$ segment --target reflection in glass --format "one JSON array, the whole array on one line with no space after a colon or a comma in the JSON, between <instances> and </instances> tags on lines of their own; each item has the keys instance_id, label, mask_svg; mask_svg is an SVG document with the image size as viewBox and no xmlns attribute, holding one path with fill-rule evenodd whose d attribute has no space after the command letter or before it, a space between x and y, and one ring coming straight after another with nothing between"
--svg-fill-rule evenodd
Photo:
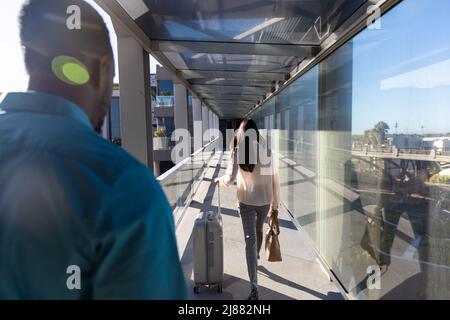
<instances>
[{"instance_id":1,"label":"reflection in glass","mask_svg":"<svg viewBox=\"0 0 450 320\"><path fill-rule=\"evenodd\" d=\"M450 26L446 21L450 3L445 0L425 0L421 1L403 1L382 17L382 28L373 30L366 29L333 53L318 65L252 114L266 136L276 140L274 151L279 155L280 180L282 187L282 199L297 223L303 227L315 242L316 248L349 294L354 297L364 299L449 299L450 285L450 47ZM376 268L381 274L380 288L372 280Z\"/></svg>"}]
</instances>

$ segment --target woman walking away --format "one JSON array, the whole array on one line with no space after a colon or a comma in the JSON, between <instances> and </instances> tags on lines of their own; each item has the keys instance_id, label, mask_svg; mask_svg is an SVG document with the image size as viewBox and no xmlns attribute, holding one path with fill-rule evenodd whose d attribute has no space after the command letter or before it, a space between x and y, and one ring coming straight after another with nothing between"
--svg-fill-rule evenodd
<instances>
[{"instance_id":1,"label":"woman walking away","mask_svg":"<svg viewBox=\"0 0 450 320\"><path fill-rule=\"evenodd\" d=\"M237 194L239 210L242 221L244 231L246 247L246 256L248 272L251 285L251 292L248 298L250 300L258 300L257 269L257 263L263 240L263 224L270 210L272 214L278 214L279 200L279 181L277 172L273 160L273 156L266 143L260 135L255 122L251 119L243 120L233 139L230 147L231 151L226 174L220 178L216 179L216 183L225 186L230 186L236 179L237 183Z\"/></svg>"}]
</instances>

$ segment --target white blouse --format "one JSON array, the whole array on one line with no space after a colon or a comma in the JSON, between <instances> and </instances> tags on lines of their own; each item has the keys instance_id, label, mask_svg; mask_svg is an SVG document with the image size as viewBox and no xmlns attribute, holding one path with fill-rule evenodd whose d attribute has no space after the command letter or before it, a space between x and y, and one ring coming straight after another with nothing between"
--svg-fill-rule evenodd
<instances>
[{"instance_id":1,"label":"white blouse","mask_svg":"<svg viewBox=\"0 0 450 320\"><path fill-rule=\"evenodd\" d=\"M247 205L260 206L271 205L273 209L278 209L280 201L280 189L278 173L276 166L274 163L272 155L268 156L266 163L260 164L259 158L254 168L253 172L247 172L241 169L237 160L238 156L238 152L232 151L229 158L226 174L219 179L220 185L229 186L236 180L237 182L237 197L239 202Z\"/></svg>"}]
</instances>

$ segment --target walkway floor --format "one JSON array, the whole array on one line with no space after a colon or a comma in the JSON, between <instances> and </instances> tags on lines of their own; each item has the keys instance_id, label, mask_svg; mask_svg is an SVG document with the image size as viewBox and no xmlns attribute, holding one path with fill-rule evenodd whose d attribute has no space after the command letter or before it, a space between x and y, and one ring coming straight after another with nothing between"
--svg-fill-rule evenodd
<instances>
[{"instance_id":1,"label":"walkway floor","mask_svg":"<svg viewBox=\"0 0 450 320\"><path fill-rule=\"evenodd\" d=\"M224 283L223 294L218 294L214 289L202 288L199 295L193 294L192 233L194 221L201 210L217 210L217 189L212 181L225 172L227 155L216 154L211 162L192 204L187 210L177 229L178 243L182 262L192 299L218 299L241 300L246 298L250 289L245 258L245 245L241 221L237 211L235 187L221 189L222 213L224 228ZM285 300L342 299L342 295L320 266L315 253L309 245L305 234L302 230L297 230L289 215L285 212L280 212L280 219L281 232L280 239L283 258L283 262L277 263L267 262L262 251L258 275L261 300Z\"/></svg>"}]
</instances>

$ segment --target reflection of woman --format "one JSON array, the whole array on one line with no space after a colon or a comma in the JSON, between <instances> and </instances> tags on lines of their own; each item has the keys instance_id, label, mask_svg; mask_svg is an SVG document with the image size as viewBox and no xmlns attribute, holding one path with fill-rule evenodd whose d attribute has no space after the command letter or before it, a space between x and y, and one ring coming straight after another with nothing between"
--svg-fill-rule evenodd
<instances>
[{"instance_id":1,"label":"reflection of woman","mask_svg":"<svg viewBox=\"0 0 450 320\"><path fill-rule=\"evenodd\" d=\"M259 134L256 124L253 120L244 120L237 131L231 147L231 152L227 170L224 176L216 180L216 182L226 186L230 186L234 180L237 180L237 196L239 204L239 210L242 220L245 237L247 266L251 285L251 292L248 298L250 300L258 300L257 275L257 259L262 246L263 238L263 225L270 209L273 214L278 214L279 198L279 183L278 176L273 164L273 158Z\"/></svg>"}]
</instances>

